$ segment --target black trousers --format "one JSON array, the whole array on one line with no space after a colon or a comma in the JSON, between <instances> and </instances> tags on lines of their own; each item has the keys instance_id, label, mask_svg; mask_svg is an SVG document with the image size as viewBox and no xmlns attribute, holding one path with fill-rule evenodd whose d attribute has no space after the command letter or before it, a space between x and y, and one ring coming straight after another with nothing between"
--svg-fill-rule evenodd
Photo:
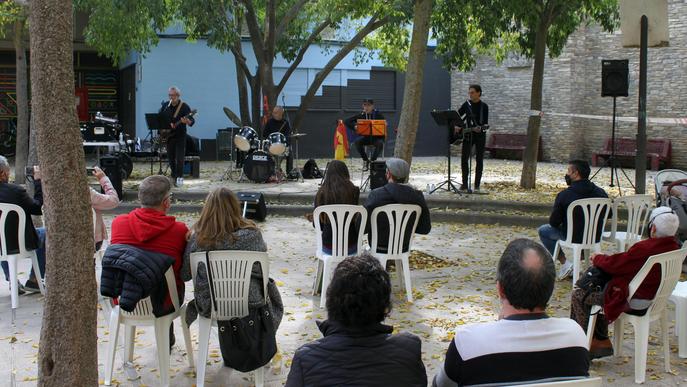
<instances>
[{"instance_id":1,"label":"black trousers","mask_svg":"<svg viewBox=\"0 0 687 387\"><path fill-rule=\"evenodd\" d=\"M378 158L382 151L384 146L384 137L370 136L365 136L356 140L354 143L358 152L364 161L374 161ZM374 145L375 149L371 157L371 160L369 160L364 148L367 145Z\"/></svg>"},{"instance_id":2,"label":"black trousers","mask_svg":"<svg viewBox=\"0 0 687 387\"><path fill-rule=\"evenodd\" d=\"M183 177L184 161L185 157L186 141L185 134L182 136L176 136L168 139L167 144L167 153L169 165L171 170L171 174L173 178Z\"/></svg>"},{"instance_id":3,"label":"black trousers","mask_svg":"<svg viewBox=\"0 0 687 387\"><path fill-rule=\"evenodd\" d=\"M486 133L482 132L480 133L472 133L466 136L465 137L462 143L461 162L462 178L462 183L466 188L468 184L468 165L471 154L471 148L474 146L476 150L476 166L474 170L475 174L475 180L474 187L476 190L480 186L483 169L483 160L485 151L486 139Z\"/></svg>"}]
</instances>

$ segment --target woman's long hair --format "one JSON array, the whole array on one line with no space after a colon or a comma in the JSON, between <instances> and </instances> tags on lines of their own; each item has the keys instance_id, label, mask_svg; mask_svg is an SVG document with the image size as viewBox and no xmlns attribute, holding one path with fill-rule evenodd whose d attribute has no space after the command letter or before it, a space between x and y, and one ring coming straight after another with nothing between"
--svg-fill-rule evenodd
<instances>
[{"instance_id":1,"label":"woman's long hair","mask_svg":"<svg viewBox=\"0 0 687 387\"><path fill-rule=\"evenodd\" d=\"M350 175L347 167L345 163L339 160L333 160L328 164L324 181L316 194L315 202L316 206L334 204L352 204L357 205L359 197L359 189L350 180Z\"/></svg>"},{"instance_id":2,"label":"woman's long hair","mask_svg":"<svg viewBox=\"0 0 687 387\"><path fill-rule=\"evenodd\" d=\"M215 189L209 193L206 199L205 204L201 212L200 217L193 227L193 231L196 237L197 247L204 249L210 249L219 246L225 241L234 242L234 234L237 230L247 228L258 229L255 223L242 217L241 208L238 198L231 190L225 187L221 187Z\"/></svg>"}]
</instances>

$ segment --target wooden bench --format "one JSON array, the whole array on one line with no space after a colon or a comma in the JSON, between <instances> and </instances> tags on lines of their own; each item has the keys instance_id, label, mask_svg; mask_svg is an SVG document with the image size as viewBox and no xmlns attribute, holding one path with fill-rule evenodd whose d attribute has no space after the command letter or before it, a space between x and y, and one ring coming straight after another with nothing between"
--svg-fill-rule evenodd
<instances>
[{"instance_id":1,"label":"wooden bench","mask_svg":"<svg viewBox=\"0 0 687 387\"><path fill-rule=\"evenodd\" d=\"M501 158L522 160L527 143L527 134L509 133L492 133L486 145L485 149L488 150L493 158ZM538 153L538 161L542 161L542 141L541 136L539 136Z\"/></svg>"},{"instance_id":2,"label":"wooden bench","mask_svg":"<svg viewBox=\"0 0 687 387\"><path fill-rule=\"evenodd\" d=\"M650 168L655 171L659 170L661 161L665 164L665 168L670 168L671 164L672 148L671 141L664 138L647 139L647 157L650 161ZM616 138L616 146L615 153L616 157L625 159L628 158L635 158L637 151L636 138ZM607 138L601 151L592 154L592 165L597 166L601 159L605 160L612 154L612 142L611 138Z\"/></svg>"}]
</instances>

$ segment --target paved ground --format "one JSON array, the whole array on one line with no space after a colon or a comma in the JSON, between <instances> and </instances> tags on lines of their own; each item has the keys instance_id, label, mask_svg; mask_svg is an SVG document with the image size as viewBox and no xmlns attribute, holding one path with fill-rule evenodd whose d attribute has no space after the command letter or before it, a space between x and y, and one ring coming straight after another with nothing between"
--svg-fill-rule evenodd
<instances>
[{"instance_id":1,"label":"paved ground","mask_svg":"<svg viewBox=\"0 0 687 387\"><path fill-rule=\"evenodd\" d=\"M461 324L496 320L498 305L495 290L495 269L496 263L507 242L518 237L535 237L534 230L511 227L435 224L430 235L416 237L412 278L416 302L406 304L404 295L397 290L393 300L393 309L387 321L401 331L408 331L421 336L423 343L423 357L430 380L441 365L454 328ZM270 217L261 227L268 245L271 259L270 274L277 282L285 304L286 314L278 331L279 355L266 374L267 386L281 386L285 380L294 351L303 343L321 337L315 326L315 320L326 318L326 312L318 308L320 297L311 297L310 292L316 263L312 257L315 244L312 228L305 219ZM6 282L0 280L0 358L4 366L0 368L0 386L11 385L10 369L15 371L14 377L18 386L35 386L36 368L42 299L40 295L22 296L15 327L11 322L9 291ZM123 367L120 344L115 364L115 378L121 386L157 385L158 376L152 328L144 328L137 337L134 364ZM651 332L647 377L647 385L672 386L687 383L687 361L677 357L677 339L671 335L671 373L663 372L662 348L657 345L655 325ZM625 357L594 361L591 374L602 376L606 385L631 385L633 381L633 340L626 340ZM232 372L221 366L217 335L213 333L207 376L208 384L218 386L247 386L252 384L252 375ZM172 353L171 370L173 386L190 386L194 384L193 372L187 365L178 322L176 322L177 343ZM558 282L550 309L551 315L568 316L569 309L570 282ZM104 369L102 363L110 337L104 316L100 313L98 320L100 375L102 380ZM179 218L191 225L196 216L184 215ZM197 325L191 325L192 336L197 336Z\"/></svg>"},{"instance_id":2,"label":"paved ground","mask_svg":"<svg viewBox=\"0 0 687 387\"><path fill-rule=\"evenodd\" d=\"M468 200L503 200L521 202L552 203L557 193L565 187L564 177L567 166L559 163L538 163L537 186L535 190L525 190L519 187L522 165L522 161L487 159L485 163L482 188L490 195L463 195L458 198ZM292 182L257 184L249 182L238 183L231 179L221 180L231 163L227 162L201 162L200 179L185 179L185 185L178 190L191 191L206 191L212 187L226 185L236 190L299 193L316 193L320 179L306 180L302 182ZM429 184L438 185L446 179L447 162L445 157L415 157L412 164L410 183L424 192ZM131 177L124 184L125 188L135 189L142 179L150 174L150 165L142 162L136 164ZM594 182L606 189L611 196L618 196L618 187L610 188L610 169L606 168L600 171ZM356 185L361 186L364 176L361 170L362 162L358 159L349 159L345 160L348 165L352 179ZM454 157L452 161L452 177L460 182L460 157ZM625 195L634 192L624 174L619 170L621 174L620 184ZM647 171L647 193L653 194L652 172ZM634 184L634 170L628 168L625 172ZM457 197L439 189L434 195ZM316 162L323 171L327 160L320 159ZM238 172L234 172L233 178L238 180ZM154 166L154 173L158 172L158 165ZM592 173L596 172L598 168L593 168Z\"/></svg>"}]
</instances>

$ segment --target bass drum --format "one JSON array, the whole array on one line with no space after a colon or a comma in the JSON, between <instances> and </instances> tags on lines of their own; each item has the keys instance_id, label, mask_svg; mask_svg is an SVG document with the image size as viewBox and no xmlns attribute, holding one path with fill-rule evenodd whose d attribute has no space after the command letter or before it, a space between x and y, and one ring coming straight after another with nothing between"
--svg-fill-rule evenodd
<instances>
[{"instance_id":1,"label":"bass drum","mask_svg":"<svg viewBox=\"0 0 687 387\"><path fill-rule=\"evenodd\" d=\"M269 153L275 156L282 156L286 153L287 147L286 137L282 133L276 132L272 133L268 136L269 144Z\"/></svg>"},{"instance_id":2,"label":"bass drum","mask_svg":"<svg viewBox=\"0 0 687 387\"><path fill-rule=\"evenodd\" d=\"M252 128L245 125L234 137L234 143L237 148L242 151L246 152L250 150L251 148L255 149L255 142L259 141L257 132Z\"/></svg>"},{"instance_id":3,"label":"bass drum","mask_svg":"<svg viewBox=\"0 0 687 387\"><path fill-rule=\"evenodd\" d=\"M246 177L250 180L257 183L265 183L275 174L275 163L271 155L266 152L259 150L257 150L248 155L244 160L243 171Z\"/></svg>"}]
</instances>

